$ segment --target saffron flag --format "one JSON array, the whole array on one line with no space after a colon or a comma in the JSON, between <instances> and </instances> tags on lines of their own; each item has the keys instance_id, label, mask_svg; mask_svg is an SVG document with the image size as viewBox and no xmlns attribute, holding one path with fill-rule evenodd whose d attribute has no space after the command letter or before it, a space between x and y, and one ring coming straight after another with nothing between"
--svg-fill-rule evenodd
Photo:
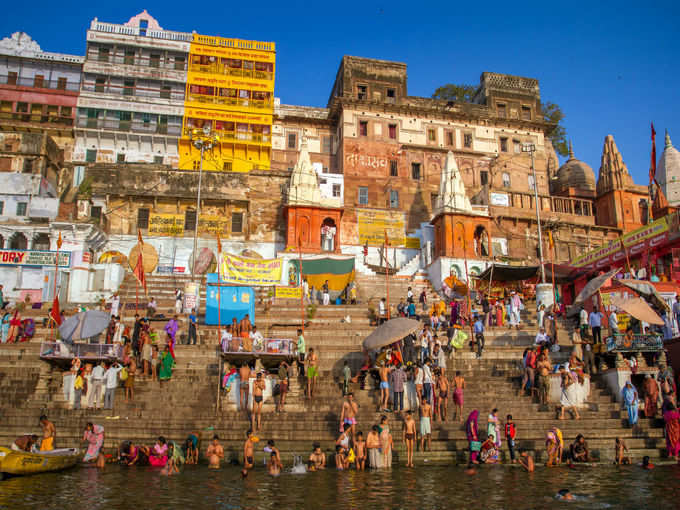
<instances>
[{"instance_id":1,"label":"saffron flag","mask_svg":"<svg viewBox=\"0 0 680 510\"><path fill-rule=\"evenodd\" d=\"M143 263L143 247L144 245L141 234L141 230L138 230L138 239L140 246L139 255L133 273L137 279L139 283L144 289L145 295L147 292L146 280Z\"/></svg>"},{"instance_id":2,"label":"saffron flag","mask_svg":"<svg viewBox=\"0 0 680 510\"><path fill-rule=\"evenodd\" d=\"M57 248L58 250L61 249L63 243L62 240L61 232L60 231L58 236L57 243Z\"/></svg>"},{"instance_id":3,"label":"saffron flag","mask_svg":"<svg viewBox=\"0 0 680 510\"><path fill-rule=\"evenodd\" d=\"M656 133L654 129L653 123L651 123L651 142L652 140L651 156L649 174L649 182L651 188L655 180L656 166L656 158L655 137Z\"/></svg>"},{"instance_id":4,"label":"saffron flag","mask_svg":"<svg viewBox=\"0 0 680 510\"><path fill-rule=\"evenodd\" d=\"M55 297L53 301L52 309L50 313L50 317L53 319L57 326L61 325L62 320L61 317L59 301L58 295L55 295Z\"/></svg>"},{"instance_id":5,"label":"saffron flag","mask_svg":"<svg viewBox=\"0 0 680 510\"><path fill-rule=\"evenodd\" d=\"M549 241L549 245L550 249L553 249L554 247L554 242L552 234L552 231L549 230L548 233Z\"/></svg>"}]
</instances>

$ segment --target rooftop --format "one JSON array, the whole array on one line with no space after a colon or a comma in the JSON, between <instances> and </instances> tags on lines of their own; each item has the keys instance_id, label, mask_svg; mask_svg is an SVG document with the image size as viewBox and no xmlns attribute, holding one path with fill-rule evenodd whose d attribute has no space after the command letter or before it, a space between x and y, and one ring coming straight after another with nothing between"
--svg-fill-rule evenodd
<instances>
[{"instance_id":1,"label":"rooftop","mask_svg":"<svg viewBox=\"0 0 680 510\"><path fill-rule=\"evenodd\" d=\"M0 40L0 54L4 55L28 58L32 58L40 60L80 64L84 63L85 57L81 56L50 52L43 51L37 41L33 40L30 35L24 32L15 32L10 37L6 37Z\"/></svg>"}]
</instances>

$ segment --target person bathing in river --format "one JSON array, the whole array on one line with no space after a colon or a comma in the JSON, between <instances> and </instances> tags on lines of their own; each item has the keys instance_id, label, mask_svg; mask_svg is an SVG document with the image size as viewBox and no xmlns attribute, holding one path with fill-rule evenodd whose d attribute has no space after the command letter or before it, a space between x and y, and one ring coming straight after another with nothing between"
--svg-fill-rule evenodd
<instances>
[{"instance_id":1,"label":"person bathing in river","mask_svg":"<svg viewBox=\"0 0 680 510\"><path fill-rule=\"evenodd\" d=\"M220 445L218 436L214 434L212 441L207 450L206 454L209 460L209 468L218 469L221 461L224 457L224 451L222 446Z\"/></svg>"},{"instance_id":2,"label":"person bathing in river","mask_svg":"<svg viewBox=\"0 0 680 510\"><path fill-rule=\"evenodd\" d=\"M626 455L628 449L623 439L617 437L615 441L615 464L620 465L631 464L631 460L630 456Z\"/></svg>"},{"instance_id":3,"label":"person bathing in river","mask_svg":"<svg viewBox=\"0 0 680 510\"><path fill-rule=\"evenodd\" d=\"M83 459L83 462L89 462L96 461L98 457L105 438L104 427L100 425L96 425L91 422L87 422L82 441L88 441L88 446L87 451Z\"/></svg>"}]
</instances>

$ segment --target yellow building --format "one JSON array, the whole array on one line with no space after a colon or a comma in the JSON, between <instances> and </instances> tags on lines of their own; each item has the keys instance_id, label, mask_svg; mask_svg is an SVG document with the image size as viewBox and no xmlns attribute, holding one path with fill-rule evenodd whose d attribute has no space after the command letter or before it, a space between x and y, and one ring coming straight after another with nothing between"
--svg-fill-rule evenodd
<instances>
[{"instance_id":1,"label":"yellow building","mask_svg":"<svg viewBox=\"0 0 680 510\"><path fill-rule=\"evenodd\" d=\"M271 137L274 101L275 43L195 35L190 50L182 134L179 144L180 159L179 168L184 170L199 169L200 151L191 144L191 133L209 126L220 139L214 150L204 153L203 170L247 172L255 168L269 168L271 159Z\"/></svg>"}]
</instances>

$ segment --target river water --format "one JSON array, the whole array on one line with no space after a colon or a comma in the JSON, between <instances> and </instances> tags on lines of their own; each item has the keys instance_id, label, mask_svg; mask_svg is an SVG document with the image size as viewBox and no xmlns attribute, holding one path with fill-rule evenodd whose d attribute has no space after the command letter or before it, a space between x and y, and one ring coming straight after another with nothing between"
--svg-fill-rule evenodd
<instances>
[{"instance_id":1,"label":"river water","mask_svg":"<svg viewBox=\"0 0 680 510\"><path fill-rule=\"evenodd\" d=\"M528 474L518 468L503 466L482 466L474 476L466 475L463 467L443 467L427 466L414 469L399 468L378 472L340 472L332 470L302 474L285 473L275 478L267 475L263 468L256 469L243 481L237 467L226 467L218 471L202 466L187 466L179 475L167 477L148 467L130 468L108 464L103 472L91 467L78 468L64 472L13 478L0 482L0 508L16 510L30 509L127 510L202 508L231 510L262 509L390 509L397 508L430 509L553 509L557 508L674 509L680 505L680 466L663 466L647 471L635 466L602 466L571 469L538 467L536 473ZM578 496L574 502L557 501L555 495L561 488L568 488Z\"/></svg>"}]
</instances>

